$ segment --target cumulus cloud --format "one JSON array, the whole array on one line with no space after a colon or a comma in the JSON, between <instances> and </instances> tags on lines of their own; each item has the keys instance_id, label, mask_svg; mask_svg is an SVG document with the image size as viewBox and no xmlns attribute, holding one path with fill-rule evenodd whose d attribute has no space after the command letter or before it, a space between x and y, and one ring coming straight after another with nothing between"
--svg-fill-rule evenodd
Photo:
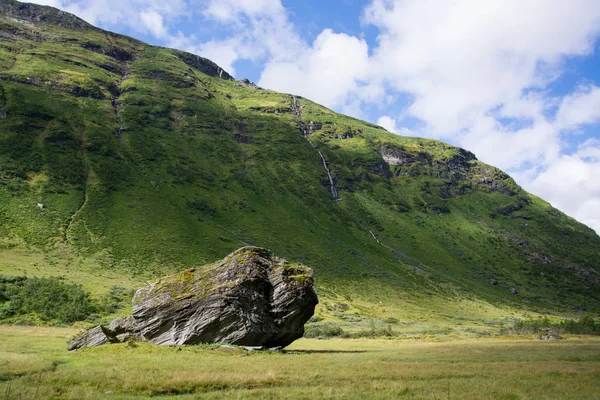
<instances>
[{"instance_id":1,"label":"cumulus cloud","mask_svg":"<svg viewBox=\"0 0 600 400\"><path fill-rule=\"evenodd\" d=\"M365 9L364 21L377 27L381 32L373 59L373 71L396 90L413 94L416 98L407 110L412 116L427 122L429 135L450 136L472 125L479 117L495 107L520 99L525 88L542 87L555 76L563 55L577 55L586 54L593 50L594 39L600 28L600 3L593 1L551 1L516 0L496 1L462 0L451 2L435 0L375 0Z\"/></svg>"},{"instance_id":2,"label":"cumulus cloud","mask_svg":"<svg viewBox=\"0 0 600 400\"><path fill-rule=\"evenodd\" d=\"M303 47L303 44L290 21L286 10L279 0L210 0L203 12L204 16L226 26L231 32L226 40L214 40L203 44L205 48L221 49L230 54L235 53L235 60L263 60L268 58L289 60L294 58Z\"/></svg>"},{"instance_id":3,"label":"cumulus cloud","mask_svg":"<svg viewBox=\"0 0 600 400\"><path fill-rule=\"evenodd\" d=\"M413 136L414 132L406 127L400 126L397 125L397 120L387 115L382 115L384 116L379 117L376 124L381 126L390 132L406 136Z\"/></svg>"},{"instance_id":4,"label":"cumulus cloud","mask_svg":"<svg viewBox=\"0 0 600 400\"><path fill-rule=\"evenodd\" d=\"M399 133L399 131L396 125L396 120L388 115L385 115L380 117L377 121L377 125L379 125L386 129L388 131L394 133Z\"/></svg>"},{"instance_id":5,"label":"cumulus cloud","mask_svg":"<svg viewBox=\"0 0 600 400\"><path fill-rule=\"evenodd\" d=\"M269 61L287 61L297 58L304 48L304 44L290 22L287 13L280 0L209 0L201 14L216 24L226 28L229 32L226 38L214 39L203 42L193 35L185 36L180 33L173 36L169 42L171 46L199 54L216 62L233 75L235 75L234 63L241 60L249 60L259 64Z\"/></svg>"},{"instance_id":6,"label":"cumulus cloud","mask_svg":"<svg viewBox=\"0 0 600 400\"><path fill-rule=\"evenodd\" d=\"M168 35L163 23L163 18L161 14L154 10L143 10L139 15L142 22L146 27L155 37L159 38L163 38Z\"/></svg>"},{"instance_id":7,"label":"cumulus cloud","mask_svg":"<svg viewBox=\"0 0 600 400\"><path fill-rule=\"evenodd\" d=\"M536 176L533 180L525 183L526 188L537 194L558 208L577 219L585 222L597 232L600 232L600 178L600 140L589 140L581 145L574 154L562 156L548 167L545 171Z\"/></svg>"},{"instance_id":8,"label":"cumulus cloud","mask_svg":"<svg viewBox=\"0 0 600 400\"><path fill-rule=\"evenodd\" d=\"M574 93L565 97L562 101L556 116L556 123L558 128L562 130L571 130L575 129L581 125L587 124L591 124L600 122L600 88L594 85L582 86Z\"/></svg>"},{"instance_id":9,"label":"cumulus cloud","mask_svg":"<svg viewBox=\"0 0 600 400\"><path fill-rule=\"evenodd\" d=\"M210 0L208 6L203 13L207 16L223 22L239 22L239 19L246 17L254 18L269 15L276 18L281 18L285 13L285 9L279 0Z\"/></svg>"},{"instance_id":10,"label":"cumulus cloud","mask_svg":"<svg viewBox=\"0 0 600 400\"><path fill-rule=\"evenodd\" d=\"M362 97L367 96L376 98L384 93L380 89L361 84L361 80L367 79L369 64L368 47L365 41L349 35L336 33L331 30L326 29L316 38L311 46L303 49L295 60L281 60L275 59L267 63L262 73L259 84L277 90L306 96L328 107L342 106L353 107L352 102L347 98L350 93Z\"/></svg>"},{"instance_id":11,"label":"cumulus cloud","mask_svg":"<svg viewBox=\"0 0 600 400\"><path fill-rule=\"evenodd\" d=\"M36 1L31 1L34 3L60 8L58 7L62 7L62 1L60 0L38 0Z\"/></svg>"}]
</instances>

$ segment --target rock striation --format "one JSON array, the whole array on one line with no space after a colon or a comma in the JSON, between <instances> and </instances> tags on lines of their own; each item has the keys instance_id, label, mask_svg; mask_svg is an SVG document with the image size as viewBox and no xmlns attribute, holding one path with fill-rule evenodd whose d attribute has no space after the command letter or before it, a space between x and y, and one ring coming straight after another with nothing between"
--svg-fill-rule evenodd
<instances>
[{"instance_id":1,"label":"rock striation","mask_svg":"<svg viewBox=\"0 0 600 400\"><path fill-rule=\"evenodd\" d=\"M92 347L116 342L118 341L111 331L106 328L102 326L97 326L84 332L73 339L68 343L67 349L70 351L76 350L85 347Z\"/></svg>"},{"instance_id":2,"label":"rock striation","mask_svg":"<svg viewBox=\"0 0 600 400\"><path fill-rule=\"evenodd\" d=\"M304 335L304 325L313 314L318 300L313 288L313 271L306 266L289 263L285 260L275 256L268 250L255 247L244 247L228 255L225 259L203 268L192 269L156 280L139 289L134 295L132 316L114 320L108 328L99 326L87 331L70 342L68 350L114 342L121 342L135 338L163 345L180 345L204 343L228 343L243 346L271 348L283 348Z\"/></svg>"}]
</instances>

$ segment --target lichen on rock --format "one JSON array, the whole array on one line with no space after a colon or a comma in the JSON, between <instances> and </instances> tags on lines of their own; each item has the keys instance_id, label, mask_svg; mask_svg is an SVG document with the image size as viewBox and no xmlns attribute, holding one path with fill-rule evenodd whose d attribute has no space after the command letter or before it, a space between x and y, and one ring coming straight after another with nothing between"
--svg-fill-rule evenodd
<instances>
[{"instance_id":1,"label":"lichen on rock","mask_svg":"<svg viewBox=\"0 0 600 400\"><path fill-rule=\"evenodd\" d=\"M221 261L203 268L189 269L178 274L160 278L139 289L134 295L132 316L115 320L105 331L114 336L129 335L157 344L168 345L179 345L203 343L229 343L237 345L270 348L285 347L304 334L304 325L314 313L318 300L313 288L313 273L311 269L302 265L289 263L283 259L276 257L268 250L256 247L244 247L230 254Z\"/></svg>"}]
</instances>

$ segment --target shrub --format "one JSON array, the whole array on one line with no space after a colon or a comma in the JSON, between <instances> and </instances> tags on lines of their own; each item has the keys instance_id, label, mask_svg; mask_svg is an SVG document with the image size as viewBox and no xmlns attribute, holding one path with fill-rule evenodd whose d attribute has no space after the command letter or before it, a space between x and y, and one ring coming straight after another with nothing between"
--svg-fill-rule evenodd
<instances>
[{"instance_id":1,"label":"shrub","mask_svg":"<svg viewBox=\"0 0 600 400\"><path fill-rule=\"evenodd\" d=\"M560 329L565 333L579 334L596 335L600 335L600 322L596 322L591 316L582 316L578 321L572 320L565 320L560 323Z\"/></svg>"},{"instance_id":2,"label":"shrub","mask_svg":"<svg viewBox=\"0 0 600 400\"><path fill-rule=\"evenodd\" d=\"M37 319L47 322L55 322L65 324L86 320L91 315L97 313L99 307L80 286L65 283L55 278L0 277L0 320L25 315L34 315Z\"/></svg>"},{"instance_id":3,"label":"shrub","mask_svg":"<svg viewBox=\"0 0 600 400\"><path fill-rule=\"evenodd\" d=\"M516 321L512 327L504 328L500 333L517 334L531 334L536 333L543 328L549 328L560 333L595 335L600 335L600 323L595 321L591 316L584 316L577 320L573 319L568 319L558 322L553 322L547 318Z\"/></svg>"},{"instance_id":4,"label":"shrub","mask_svg":"<svg viewBox=\"0 0 600 400\"><path fill-rule=\"evenodd\" d=\"M332 323L326 323L320 324L314 323L316 324L307 324L305 328L305 332L304 337L311 338L319 338L342 337L346 337L347 335L340 326Z\"/></svg>"},{"instance_id":5,"label":"shrub","mask_svg":"<svg viewBox=\"0 0 600 400\"><path fill-rule=\"evenodd\" d=\"M374 320L371 320L368 327L360 330L352 335L354 337L366 337L370 338L383 337L389 337L397 335L392 329L391 325L377 325Z\"/></svg>"}]
</instances>

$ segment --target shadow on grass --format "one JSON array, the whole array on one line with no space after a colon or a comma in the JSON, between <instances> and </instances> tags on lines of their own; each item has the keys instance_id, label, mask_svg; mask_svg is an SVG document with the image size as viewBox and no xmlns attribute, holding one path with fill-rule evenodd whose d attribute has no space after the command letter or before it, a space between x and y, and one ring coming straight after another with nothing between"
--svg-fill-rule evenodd
<instances>
[{"instance_id":1,"label":"shadow on grass","mask_svg":"<svg viewBox=\"0 0 600 400\"><path fill-rule=\"evenodd\" d=\"M289 354L354 354L365 353L368 351L364 350L283 350L284 353Z\"/></svg>"}]
</instances>

